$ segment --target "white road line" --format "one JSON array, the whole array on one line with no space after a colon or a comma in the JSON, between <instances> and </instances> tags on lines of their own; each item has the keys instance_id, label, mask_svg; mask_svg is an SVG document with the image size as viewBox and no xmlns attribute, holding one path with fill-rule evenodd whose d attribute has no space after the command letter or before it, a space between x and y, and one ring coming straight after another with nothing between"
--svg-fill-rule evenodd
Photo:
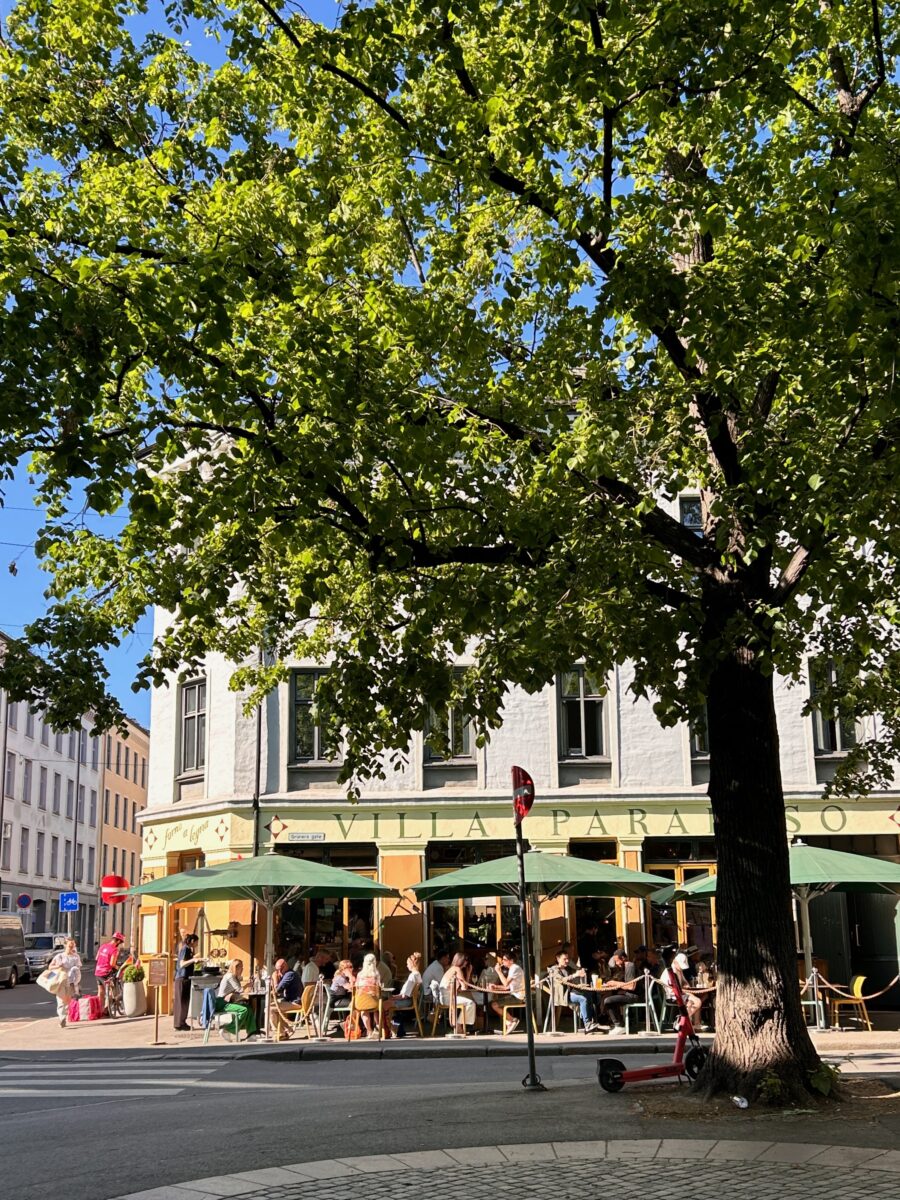
<instances>
[{"instance_id":1,"label":"white road line","mask_svg":"<svg viewBox=\"0 0 900 1200\"><path fill-rule=\"evenodd\" d=\"M183 1088L150 1090L144 1089L107 1089L99 1090L46 1089L0 1088L0 1097L23 1097L27 1096L49 1098L79 1098L88 1099L96 1097L140 1097L149 1098L177 1096Z\"/></svg>"},{"instance_id":2,"label":"white road line","mask_svg":"<svg viewBox=\"0 0 900 1200\"><path fill-rule=\"evenodd\" d=\"M147 1064L135 1064L129 1067L123 1066L115 1068L101 1068L93 1066L84 1067L68 1063L59 1063L46 1066L19 1065L0 1068L0 1078L6 1078L15 1075L29 1074L36 1077L45 1075L55 1077L61 1074L95 1075L108 1077L113 1076L127 1076L137 1072L156 1072L162 1075L175 1073L184 1074L208 1075L214 1073L217 1067L194 1067L172 1064L158 1066Z\"/></svg>"}]
</instances>

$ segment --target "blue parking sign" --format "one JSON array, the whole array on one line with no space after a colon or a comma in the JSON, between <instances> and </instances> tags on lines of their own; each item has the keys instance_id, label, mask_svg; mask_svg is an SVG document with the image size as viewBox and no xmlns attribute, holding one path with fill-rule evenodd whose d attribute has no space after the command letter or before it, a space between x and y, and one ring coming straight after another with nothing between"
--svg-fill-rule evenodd
<instances>
[{"instance_id":1,"label":"blue parking sign","mask_svg":"<svg viewBox=\"0 0 900 1200\"><path fill-rule=\"evenodd\" d=\"M75 892L60 893L59 902L59 910L61 913L70 912L77 912L79 909L79 894Z\"/></svg>"}]
</instances>

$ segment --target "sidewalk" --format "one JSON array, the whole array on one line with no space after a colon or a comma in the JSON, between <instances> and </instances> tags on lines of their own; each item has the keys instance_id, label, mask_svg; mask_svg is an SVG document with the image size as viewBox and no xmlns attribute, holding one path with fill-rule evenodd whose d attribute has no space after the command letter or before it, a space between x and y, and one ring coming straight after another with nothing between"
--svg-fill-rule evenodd
<instances>
[{"instance_id":1,"label":"sidewalk","mask_svg":"<svg viewBox=\"0 0 900 1200\"><path fill-rule=\"evenodd\" d=\"M203 1029L181 1034L173 1030L171 1017L159 1017L159 1043L154 1042L154 1016L140 1018L96 1021L60 1028L54 1018L0 1022L0 1059L8 1054L41 1053L120 1052L156 1056L188 1056L209 1055L216 1058L270 1058L315 1060L336 1059L479 1057L525 1054L525 1035L519 1032L504 1038L499 1034L470 1036L464 1039L407 1037L379 1042L360 1041L349 1043L339 1036L320 1042L299 1038L279 1043L253 1042L238 1044L226 1042L214 1032L205 1046ZM607 1035L537 1034L536 1045L538 1055L572 1055L617 1056L623 1054L671 1054L676 1035L611 1037ZM811 1031L819 1052L830 1057L850 1055L853 1059L877 1055L891 1073L900 1073L900 1031ZM701 1034L702 1042L711 1043L713 1034Z\"/></svg>"}]
</instances>

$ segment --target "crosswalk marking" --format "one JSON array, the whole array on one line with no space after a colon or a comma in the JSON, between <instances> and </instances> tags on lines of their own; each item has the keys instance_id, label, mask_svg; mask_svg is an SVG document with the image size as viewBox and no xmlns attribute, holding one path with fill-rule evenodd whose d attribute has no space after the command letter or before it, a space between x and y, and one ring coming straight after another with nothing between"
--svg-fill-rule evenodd
<instances>
[{"instance_id":1,"label":"crosswalk marking","mask_svg":"<svg viewBox=\"0 0 900 1200\"><path fill-rule=\"evenodd\" d=\"M235 1085L228 1083L218 1084L209 1078L223 1063L192 1064L173 1062L95 1060L88 1064L43 1061L25 1064L21 1063L0 1066L0 1098L96 1099L159 1098L175 1097L186 1088L221 1087L225 1089Z\"/></svg>"}]
</instances>

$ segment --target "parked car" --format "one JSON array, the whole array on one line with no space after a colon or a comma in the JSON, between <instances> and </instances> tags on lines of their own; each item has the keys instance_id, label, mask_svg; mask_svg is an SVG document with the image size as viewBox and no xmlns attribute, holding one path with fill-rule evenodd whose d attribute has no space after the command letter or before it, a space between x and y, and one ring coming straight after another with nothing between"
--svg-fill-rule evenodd
<instances>
[{"instance_id":1,"label":"parked car","mask_svg":"<svg viewBox=\"0 0 900 1200\"><path fill-rule=\"evenodd\" d=\"M47 967L54 956L64 945L66 938L66 934L46 933L25 934L25 955L31 978L35 978Z\"/></svg>"},{"instance_id":2,"label":"parked car","mask_svg":"<svg viewBox=\"0 0 900 1200\"><path fill-rule=\"evenodd\" d=\"M30 969L26 958L24 934L20 919L16 916L0 916L0 982L8 988L16 987L17 982L30 978Z\"/></svg>"}]
</instances>

